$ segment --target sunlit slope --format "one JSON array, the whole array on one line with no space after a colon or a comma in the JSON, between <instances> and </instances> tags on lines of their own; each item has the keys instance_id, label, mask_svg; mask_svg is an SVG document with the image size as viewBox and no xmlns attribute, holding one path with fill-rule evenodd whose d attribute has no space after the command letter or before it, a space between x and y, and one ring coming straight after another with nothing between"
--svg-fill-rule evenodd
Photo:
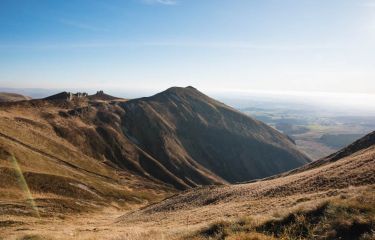
<instances>
[{"instance_id":1,"label":"sunlit slope","mask_svg":"<svg viewBox=\"0 0 375 240\"><path fill-rule=\"evenodd\" d=\"M29 100L32 98L23 95L14 93L0 92L0 102L11 102L18 101Z\"/></svg>"}]
</instances>

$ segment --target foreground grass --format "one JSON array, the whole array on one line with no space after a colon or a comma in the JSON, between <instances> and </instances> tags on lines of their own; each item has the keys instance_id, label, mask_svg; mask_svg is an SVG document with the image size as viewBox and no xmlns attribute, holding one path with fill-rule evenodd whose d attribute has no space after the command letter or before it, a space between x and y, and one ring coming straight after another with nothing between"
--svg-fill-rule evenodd
<instances>
[{"instance_id":1,"label":"foreground grass","mask_svg":"<svg viewBox=\"0 0 375 240\"><path fill-rule=\"evenodd\" d=\"M277 218L273 218L260 222L249 217L240 219L234 222L226 221L217 222L185 239L204 240L261 240L282 239L289 240L318 239L366 240L375 239L375 199L374 192L371 191L362 195L350 198L343 197L326 201L308 209L301 209L292 211Z\"/></svg>"}]
</instances>

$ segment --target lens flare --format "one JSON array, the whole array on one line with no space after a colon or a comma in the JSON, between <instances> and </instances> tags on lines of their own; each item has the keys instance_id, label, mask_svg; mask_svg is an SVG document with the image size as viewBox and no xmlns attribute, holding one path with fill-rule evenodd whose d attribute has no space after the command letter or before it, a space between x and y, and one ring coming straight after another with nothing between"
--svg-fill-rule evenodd
<instances>
[{"instance_id":1,"label":"lens flare","mask_svg":"<svg viewBox=\"0 0 375 240\"><path fill-rule=\"evenodd\" d=\"M30 205L34 212L37 217L40 218L39 209L38 211L37 205L36 205L29 188L25 178L19 165L18 162L14 156L12 154L12 163L17 175L18 181L20 186L26 197L27 201Z\"/></svg>"}]
</instances>

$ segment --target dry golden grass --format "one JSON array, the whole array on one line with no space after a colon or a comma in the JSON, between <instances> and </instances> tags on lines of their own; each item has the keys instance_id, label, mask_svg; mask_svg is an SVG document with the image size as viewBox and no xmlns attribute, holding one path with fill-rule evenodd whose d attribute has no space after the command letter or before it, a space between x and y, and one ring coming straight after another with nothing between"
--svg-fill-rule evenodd
<instances>
[{"instance_id":1,"label":"dry golden grass","mask_svg":"<svg viewBox=\"0 0 375 240\"><path fill-rule=\"evenodd\" d=\"M236 217L240 214L245 215L255 215L267 213L275 209L289 208L305 202L311 202L318 201L323 198L349 193L357 186L370 185L375 184L375 146L372 146L348 157L342 159L338 161L302 172L277 178L250 183L225 186L219 186L203 187L182 193L167 199L162 202L133 213L128 214L124 216L124 221L144 222L148 219L158 219L162 218L171 219L176 222L185 222L188 215L192 224L198 224L202 222L202 215L207 219L215 219Z\"/></svg>"},{"instance_id":2,"label":"dry golden grass","mask_svg":"<svg viewBox=\"0 0 375 240\"><path fill-rule=\"evenodd\" d=\"M168 240L173 239L216 240L220 239L237 240L257 239L261 240L282 239L332 239L339 234L349 233L345 236L353 237L341 239L359 239L351 233L360 232L363 240L374 238L370 230L374 231L375 209L375 186L349 188L336 196L321 196L321 201L305 202L299 203L292 207L287 208L280 205L269 205L268 210L257 214L245 214L238 212L231 218L215 218L203 213L195 214L195 221L186 219L187 213L183 216L184 222L180 222L175 215L167 215L156 219L150 215L150 219L142 222L124 221L116 224L118 217L122 215L123 211L113 208L107 208L88 214L66 214L60 218L48 218L37 219L32 217L18 216L13 216L6 219L1 219L0 223L7 226L0 227L1 231L0 236L6 239L19 239L25 236L39 236L43 239L70 239L99 240L103 239L116 240ZM220 211L220 206L212 206L211 211ZM269 199L261 199L265 204L269 203ZM320 236L315 238L310 236Z\"/></svg>"},{"instance_id":3,"label":"dry golden grass","mask_svg":"<svg viewBox=\"0 0 375 240\"><path fill-rule=\"evenodd\" d=\"M303 172L279 178L239 185L227 186L205 187L188 191L159 203L140 210L126 210L119 208L98 206L96 210L90 213L75 214L67 212L54 217L46 216L39 220L24 214L3 216L1 221L8 225L2 228L2 235L8 239L16 239L25 235L38 235L52 239L114 239L118 240L127 239L177 239L186 237L206 238L198 234L193 236L190 234L201 229L206 229L208 224L214 224L221 219L226 229L230 229L229 234L225 239L272 239L272 234L279 234L276 239L290 235L299 227L295 224L289 224L283 232L273 229L271 234L263 230L250 233L242 229L264 226L268 220L269 225L277 226L282 219L287 219L291 214L303 222L305 213L313 211L329 201L329 209L334 210L331 215L347 221L337 226L351 226L355 222L372 222L373 215L365 213L367 206L374 206L375 187L372 178L374 171L374 147L370 148L336 162ZM55 198L54 194L45 194L42 198ZM374 237L369 234L362 239L370 239ZM323 234L327 234L331 231L327 227ZM27 206L18 209L23 213ZM22 205L22 201L12 203ZM333 226L333 221L329 221L330 226ZM352 210L348 216L348 209ZM327 226L327 221L322 225ZM304 224L309 225L308 220Z\"/></svg>"},{"instance_id":4,"label":"dry golden grass","mask_svg":"<svg viewBox=\"0 0 375 240\"><path fill-rule=\"evenodd\" d=\"M6 105L1 105L0 114L0 237L7 237L19 232L18 238L32 226L43 226L47 223L56 223L53 219L59 219L64 222L70 217L74 218L89 213L93 215L101 213L103 209L110 208L117 212L122 212L159 201L175 191L159 182L157 182L137 175L129 171L119 169L109 165L102 159L97 159L81 152L79 146L65 140L57 135L51 123L54 121L64 126L80 126L90 128L83 120L77 117L66 120L58 115L60 111L69 109L69 106L61 106L44 102L25 102ZM35 218L35 211L30 204L29 196L25 193L24 184L20 184L20 176L12 161L13 156L15 157L39 211L42 220Z\"/></svg>"},{"instance_id":5,"label":"dry golden grass","mask_svg":"<svg viewBox=\"0 0 375 240\"><path fill-rule=\"evenodd\" d=\"M215 240L234 239L238 240L255 239L301 239L345 239L349 240L360 239L372 239L375 235L375 201L374 190L372 187L371 191L361 191L357 195L347 198L343 195L339 197L332 198L328 200L313 206L302 206L298 209L286 213L276 218L270 216L268 220L257 221L251 218L245 218L233 221L223 221L212 224L208 227L201 230L185 238L188 239L203 240L208 239Z\"/></svg>"}]
</instances>

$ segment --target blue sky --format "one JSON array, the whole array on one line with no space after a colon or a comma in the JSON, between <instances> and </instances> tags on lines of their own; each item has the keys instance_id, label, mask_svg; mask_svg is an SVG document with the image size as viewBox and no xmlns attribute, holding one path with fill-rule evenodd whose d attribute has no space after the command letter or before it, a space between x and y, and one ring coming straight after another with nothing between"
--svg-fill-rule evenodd
<instances>
[{"instance_id":1,"label":"blue sky","mask_svg":"<svg viewBox=\"0 0 375 240\"><path fill-rule=\"evenodd\" d=\"M0 0L0 87L38 88L61 88L145 90L159 91L171 86L183 86L192 85L203 90L303 92L341 92L375 94L375 0L93 0Z\"/></svg>"}]
</instances>

